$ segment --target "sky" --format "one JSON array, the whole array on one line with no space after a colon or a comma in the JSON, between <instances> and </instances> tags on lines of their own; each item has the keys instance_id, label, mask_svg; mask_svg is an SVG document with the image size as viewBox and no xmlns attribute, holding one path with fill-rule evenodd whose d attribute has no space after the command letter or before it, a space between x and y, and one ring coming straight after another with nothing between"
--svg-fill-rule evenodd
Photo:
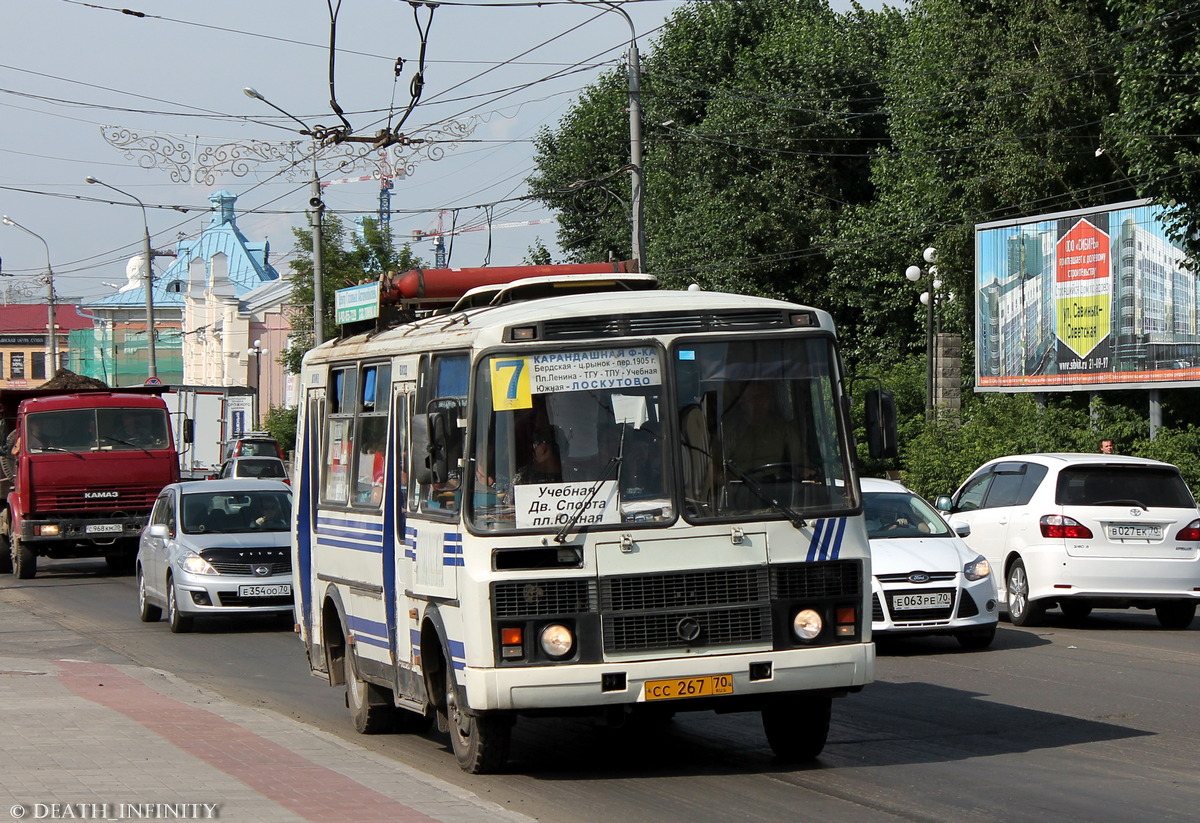
<instances>
[{"instance_id":1,"label":"sky","mask_svg":"<svg viewBox=\"0 0 1200 823\"><path fill-rule=\"evenodd\" d=\"M302 126L342 126L330 105L330 15L337 12L333 94L356 137L397 125L407 108L424 41L424 85L421 98L398 131L425 142L389 152L384 166L376 150L358 143L323 149L317 159L326 209L351 226L356 216L377 214L380 168L408 165L391 190L391 228L397 243L437 228L473 228L452 238L451 267L520 264L537 241L556 251L554 224L511 225L553 218L538 202L517 200L527 193L536 133L561 119L583 88L625 62L632 27L619 12L567 0L540 4L465 0L431 9L395 0L121 0L128 5L80 0L5 0L5 24L0 29L0 213L43 238L0 224L0 300L45 300L48 261L59 300L96 300L125 282L127 261L142 251L143 212L156 250L173 250L179 239L194 239L210 220L209 195L221 189L237 195L237 225L251 242L270 241L272 263L285 277L294 254L293 226L307 226L314 142L298 133ZM643 59L677 0L642 0L625 4ZM432 265L434 248L426 238L412 248ZM249 86L289 116L243 93Z\"/></svg>"}]
</instances>

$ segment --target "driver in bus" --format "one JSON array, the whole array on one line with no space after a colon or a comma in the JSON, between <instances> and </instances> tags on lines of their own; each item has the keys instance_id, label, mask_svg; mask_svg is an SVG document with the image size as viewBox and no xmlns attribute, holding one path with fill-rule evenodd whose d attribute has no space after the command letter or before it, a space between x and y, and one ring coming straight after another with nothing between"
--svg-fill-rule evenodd
<instances>
[{"instance_id":1,"label":"driver in bus","mask_svg":"<svg viewBox=\"0 0 1200 823\"><path fill-rule=\"evenodd\" d=\"M772 383L764 381L746 381L740 394L736 396L723 421L724 456L744 472L752 473L769 467L803 465L807 463L798 423L785 420L776 398L776 391Z\"/></svg>"}]
</instances>

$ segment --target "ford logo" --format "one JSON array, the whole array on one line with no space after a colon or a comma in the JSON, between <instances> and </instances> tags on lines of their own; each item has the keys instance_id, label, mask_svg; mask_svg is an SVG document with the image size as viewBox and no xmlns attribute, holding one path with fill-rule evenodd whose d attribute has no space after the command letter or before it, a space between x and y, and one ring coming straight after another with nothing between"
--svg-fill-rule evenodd
<instances>
[{"instance_id":1,"label":"ford logo","mask_svg":"<svg viewBox=\"0 0 1200 823\"><path fill-rule=\"evenodd\" d=\"M922 584L930 581L930 574L923 572L914 572L908 575L908 581L914 584Z\"/></svg>"}]
</instances>

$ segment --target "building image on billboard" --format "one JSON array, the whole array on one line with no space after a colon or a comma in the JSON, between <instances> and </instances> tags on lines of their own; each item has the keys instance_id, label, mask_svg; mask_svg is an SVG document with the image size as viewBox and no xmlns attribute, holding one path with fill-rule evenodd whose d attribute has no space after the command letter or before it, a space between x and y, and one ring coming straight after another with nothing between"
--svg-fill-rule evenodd
<instances>
[{"instance_id":1,"label":"building image on billboard","mask_svg":"<svg viewBox=\"0 0 1200 823\"><path fill-rule=\"evenodd\" d=\"M1190 269L1185 253L1168 238L1159 209L1142 200L1094 210L1061 213L976 225L976 391L1040 391L1194 385L1200 378L1200 321L1198 275Z\"/></svg>"}]
</instances>

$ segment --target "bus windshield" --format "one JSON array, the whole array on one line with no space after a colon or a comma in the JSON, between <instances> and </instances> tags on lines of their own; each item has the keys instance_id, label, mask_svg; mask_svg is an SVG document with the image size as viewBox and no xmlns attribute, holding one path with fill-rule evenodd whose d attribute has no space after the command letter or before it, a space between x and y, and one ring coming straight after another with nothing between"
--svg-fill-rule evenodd
<instances>
[{"instance_id":1,"label":"bus windshield","mask_svg":"<svg viewBox=\"0 0 1200 823\"><path fill-rule=\"evenodd\" d=\"M821 337L791 337L754 340L687 342L675 346L673 360L683 473L684 514L690 521L786 516L794 520L810 512L833 512L855 507L854 484L845 482L849 475L848 456L839 432L835 385L836 355L831 341Z\"/></svg>"},{"instance_id":2,"label":"bus windshield","mask_svg":"<svg viewBox=\"0 0 1200 823\"><path fill-rule=\"evenodd\" d=\"M477 370L475 429L473 515L476 527L483 529L559 529L573 520L576 526L664 522L674 520L668 477L663 413L662 352L655 347L641 346L579 351L552 351L520 356L499 355L481 360Z\"/></svg>"},{"instance_id":3,"label":"bus windshield","mask_svg":"<svg viewBox=\"0 0 1200 823\"><path fill-rule=\"evenodd\" d=\"M540 530L674 522L680 507L687 520L800 519L809 513L843 511L856 505L839 424L835 390L836 358L831 341L825 337L755 339L677 344L667 370L662 350L652 346L496 355L482 359L477 367L470 515L476 528L484 530ZM675 380L677 407L668 407L663 384ZM674 465L682 467L682 488L674 488Z\"/></svg>"}]
</instances>

